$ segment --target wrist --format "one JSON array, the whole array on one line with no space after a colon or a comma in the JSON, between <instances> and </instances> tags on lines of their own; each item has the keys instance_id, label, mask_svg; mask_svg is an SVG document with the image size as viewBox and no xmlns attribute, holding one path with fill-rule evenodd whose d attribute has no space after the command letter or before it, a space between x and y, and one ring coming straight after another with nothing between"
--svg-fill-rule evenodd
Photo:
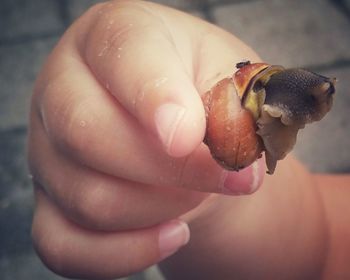
<instances>
[{"instance_id":1,"label":"wrist","mask_svg":"<svg viewBox=\"0 0 350 280\"><path fill-rule=\"evenodd\" d=\"M322 279L346 279L350 278L350 274L348 262L350 255L350 242L348 237L350 233L350 211L348 199L350 195L350 191L349 187L350 183L350 175L326 175L315 175L315 180L322 196L325 209L324 213L327 221L328 237L328 248L323 272Z\"/></svg>"},{"instance_id":2,"label":"wrist","mask_svg":"<svg viewBox=\"0 0 350 280\"><path fill-rule=\"evenodd\" d=\"M234 197L220 196L207 205L207 208L190 223L191 237L190 243L171 258L161 264L161 268L170 279L182 279L186 276L195 279L213 279L213 275L219 279L230 279L234 276L239 276L246 279L273 279L275 275L280 275L284 279L319 278L325 261L327 238L327 230L324 217L322 200L311 176L304 168L292 160L288 160L289 163L283 163L274 176L267 176L263 186L258 192L250 196Z\"/></svg>"}]
</instances>

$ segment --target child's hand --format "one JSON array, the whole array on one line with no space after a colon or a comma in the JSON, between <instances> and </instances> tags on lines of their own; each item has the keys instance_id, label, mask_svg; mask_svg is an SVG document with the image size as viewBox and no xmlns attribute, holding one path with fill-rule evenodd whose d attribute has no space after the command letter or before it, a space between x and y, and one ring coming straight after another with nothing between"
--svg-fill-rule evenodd
<instances>
[{"instance_id":1,"label":"child's hand","mask_svg":"<svg viewBox=\"0 0 350 280\"><path fill-rule=\"evenodd\" d=\"M197 206L212 193L238 194L254 192L260 183L265 168L260 168L260 173L249 168L238 173L225 171L213 161L205 145L201 144L205 131L205 116L200 94L206 91L217 81L233 72L235 63L245 59L258 60L253 52L233 36L205 22L174 10L149 3L134 1L115 1L94 6L66 32L49 58L37 81L32 102L29 148L29 162L35 186L37 205L33 225L33 237L36 248L45 263L59 274L82 278L109 278L130 274L158 262L174 252L189 239L188 226L176 219Z\"/></svg>"},{"instance_id":2,"label":"child's hand","mask_svg":"<svg viewBox=\"0 0 350 280\"><path fill-rule=\"evenodd\" d=\"M350 275L348 262L338 261L349 254L350 242L344 236L348 236L350 231L348 226L344 226L344 217L349 217L348 199L350 191L343 191L349 188L350 178L326 181L321 184L298 162L290 156L281 161L274 175L265 177L262 187L254 195L237 197L229 196L220 196L215 201L207 200L193 211L198 213L194 219L191 212L182 217L185 221L189 221L191 232L191 242L177 253L159 264L167 279L171 280L194 279L208 280L217 279L348 279Z\"/></svg>"}]
</instances>

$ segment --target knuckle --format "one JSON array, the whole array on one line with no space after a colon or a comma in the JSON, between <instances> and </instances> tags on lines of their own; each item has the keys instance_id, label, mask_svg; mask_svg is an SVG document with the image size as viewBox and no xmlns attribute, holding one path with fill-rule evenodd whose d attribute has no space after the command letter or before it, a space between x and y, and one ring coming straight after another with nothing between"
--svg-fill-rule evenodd
<instances>
[{"instance_id":1,"label":"knuckle","mask_svg":"<svg viewBox=\"0 0 350 280\"><path fill-rule=\"evenodd\" d=\"M88 129L84 129L88 126L91 126L89 117L86 110L72 106L67 106L65 110L62 113L61 117L62 123L57 127L60 128L56 131L60 134L57 138L61 140L60 144L70 151L76 154L85 151L88 146L89 141L93 136Z\"/></svg>"},{"instance_id":2,"label":"knuckle","mask_svg":"<svg viewBox=\"0 0 350 280\"><path fill-rule=\"evenodd\" d=\"M46 227L42 226L42 223L33 223L32 230L32 237L33 243L35 250L40 258L47 267L53 271L57 273L62 275L65 273L64 268L65 267L64 262L65 257L66 253L64 247L65 247L63 238L61 237L53 231L51 231Z\"/></svg>"},{"instance_id":3,"label":"knuckle","mask_svg":"<svg viewBox=\"0 0 350 280\"><path fill-rule=\"evenodd\" d=\"M88 33L86 39L87 43L85 45L85 52L88 58L91 57L98 57L102 58L108 53L110 54L112 50L117 50L124 42L128 40L130 33L132 29L133 25L127 22L131 22L126 20L124 15L123 17L123 12L126 8L122 8L115 13L113 8L113 10L107 10L106 7L103 7L97 12L104 16L98 16L95 20L95 24L91 28Z\"/></svg>"},{"instance_id":4,"label":"knuckle","mask_svg":"<svg viewBox=\"0 0 350 280\"><path fill-rule=\"evenodd\" d=\"M70 205L74 205L73 210L73 219L78 223L89 228L103 230L109 230L117 224L120 220L123 215L124 209L122 201L118 199L119 195L114 195L101 184L99 186L95 184L92 188L83 188L86 189L83 193L76 192L75 196L72 201Z\"/></svg>"},{"instance_id":5,"label":"knuckle","mask_svg":"<svg viewBox=\"0 0 350 280\"><path fill-rule=\"evenodd\" d=\"M89 58L99 57L100 60L103 57L109 58L113 56L119 58L119 52L122 48L127 50L131 46L143 47L145 46L144 42L146 38L155 37L152 35L160 33L158 32L158 28L160 19L153 15L152 11L144 3L136 1L134 2L127 2L120 1L101 6L100 8L95 10L96 16L93 24L86 37L85 52L89 61ZM142 46L138 42L143 41ZM135 20L136 18L140 20Z\"/></svg>"},{"instance_id":6,"label":"knuckle","mask_svg":"<svg viewBox=\"0 0 350 280\"><path fill-rule=\"evenodd\" d=\"M52 142L60 148L71 153L80 155L86 153L86 148L97 138L96 131L99 113L93 96L84 96L78 92L71 84L71 79L67 77L68 73L59 73L56 77L49 82L40 92L39 100L37 101L39 109L39 118L43 126L46 133Z\"/></svg>"},{"instance_id":7,"label":"knuckle","mask_svg":"<svg viewBox=\"0 0 350 280\"><path fill-rule=\"evenodd\" d=\"M48 104L45 108L49 113L43 113L43 121L46 132L53 142L65 150L74 154L79 154L84 153L90 142L93 139L94 135L91 129L95 121L94 114L89 110L90 108L88 100L78 102L73 98L74 94L71 94L70 97L58 99L51 94L47 99Z\"/></svg>"}]
</instances>

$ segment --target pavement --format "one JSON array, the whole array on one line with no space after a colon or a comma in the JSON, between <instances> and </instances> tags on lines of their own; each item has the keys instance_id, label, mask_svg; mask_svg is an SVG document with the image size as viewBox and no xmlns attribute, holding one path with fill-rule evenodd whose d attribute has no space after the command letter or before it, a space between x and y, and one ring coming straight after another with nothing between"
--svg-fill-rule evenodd
<instances>
[{"instance_id":1,"label":"pavement","mask_svg":"<svg viewBox=\"0 0 350 280\"><path fill-rule=\"evenodd\" d=\"M337 94L333 109L322 122L310 125L301 133L294 153L314 172L329 172L338 173L350 171L350 124L348 115L350 104L350 0L245 0L209 0L175 1L165 0L157 2L177 8L212 22L235 34L257 51L264 60L272 64L279 64L289 67L304 67L328 76L338 77ZM29 103L34 80L46 57L66 28L90 6L100 1L86 0L1 0L0 5L0 279L6 280L39 279L65 279L54 274L44 267L34 252L30 239L30 227L33 208L32 190L26 164L26 143ZM154 268L143 273L132 276L127 279L162 279Z\"/></svg>"}]
</instances>

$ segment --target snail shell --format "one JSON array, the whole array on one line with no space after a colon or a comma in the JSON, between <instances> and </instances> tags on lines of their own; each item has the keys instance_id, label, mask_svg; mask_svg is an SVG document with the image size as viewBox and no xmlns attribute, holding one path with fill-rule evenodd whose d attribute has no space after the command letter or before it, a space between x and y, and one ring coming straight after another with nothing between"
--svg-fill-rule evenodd
<instances>
[{"instance_id":1,"label":"snail shell","mask_svg":"<svg viewBox=\"0 0 350 280\"><path fill-rule=\"evenodd\" d=\"M232 170L238 170L247 166L256 160L261 154L263 147L261 139L256 133L257 127L253 116L247 109L243 108L235 86L231 78L227 78L222 80L209 92L202 97L206 112L207 124L205 142L210 149L212 155L224 168Z\"/></svg>"},{"instance_id":2,"label":"snail shell","mask_svg":"<svg viewBox=\"0 0 350 280\"><path fill-rule=\"evenodd\" d=\"M291 151L295 144L298 131L308 123L320 120L331 109L334 90L335 79L328 78L303 69L285 69L281 66L258 63L242 62L237 64L238 69L232 77L226 78L217 83L212 89L204 94L202 98L206 113L207 127L204 141L208 146L213 157L224 167L231 170L239 170L253 163L265 150L266 162L269 174L273 174L278 160L282 159Z\"/></svg>"}]
</instances>

